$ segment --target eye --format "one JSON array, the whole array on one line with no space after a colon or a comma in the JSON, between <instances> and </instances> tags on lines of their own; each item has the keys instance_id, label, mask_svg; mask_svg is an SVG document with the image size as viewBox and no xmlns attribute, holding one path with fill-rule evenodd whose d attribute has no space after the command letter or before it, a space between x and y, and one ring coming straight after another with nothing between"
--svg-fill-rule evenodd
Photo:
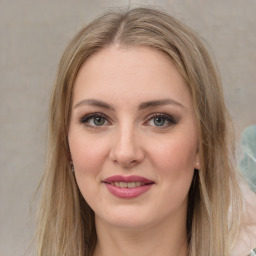
<instances>
[{"instance_id":1,"label":"eye","mask_svg":"<svg viewBox=\"0 0 256 256\"><path fill-rule=\"evenodd\" d=\"M173 124L175 124L177 123L173 117L169 115L162 113L151 114L147 119L147 121L146 123L151 126L160 127L168 127Z\"/></svg>"},{"instance_id":2,"label":"eye","mask_svg":"<svg viewBox=\"0 0 256 256\"><path fill-rule=\"evenodd\" d=\"M80 123L85 124L85 125L90 127L95 128L107 125L109 123L106 116L101 113L92 113L94 114L89 114L85 116L80 119Z\"/></svg>"}]
</instances>

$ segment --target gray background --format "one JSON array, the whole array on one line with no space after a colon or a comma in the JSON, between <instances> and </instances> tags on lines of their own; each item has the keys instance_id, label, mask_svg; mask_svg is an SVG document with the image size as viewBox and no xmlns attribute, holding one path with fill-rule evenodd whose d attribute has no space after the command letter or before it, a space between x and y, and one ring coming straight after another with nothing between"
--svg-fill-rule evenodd
<instances>
[{"instance_id":1,"label":"gray background","mask_svg":"<svg viewBox=\"0 0 256 256\"><path fill-rule=\"evenodd\" d=\"M1 152L0 157L1 168L0 179L0 256L19 256L23 254L34 232L34 208L30 208L31 200L43 170L45 155L48 102L51 89L55 76L58 62L65 47L74 34L84 25L104 11L115 7L158 6L177 17L196 30L207 43L218 64L223 78L225 95L228 107L234 120L238 140L241 132L245 127L256 123L256 68L256 0L179 0L153 1L75 0L10 0L0 0L0 105L0 120L1 124L0 137Z\"/></svg>"}]
</instances>

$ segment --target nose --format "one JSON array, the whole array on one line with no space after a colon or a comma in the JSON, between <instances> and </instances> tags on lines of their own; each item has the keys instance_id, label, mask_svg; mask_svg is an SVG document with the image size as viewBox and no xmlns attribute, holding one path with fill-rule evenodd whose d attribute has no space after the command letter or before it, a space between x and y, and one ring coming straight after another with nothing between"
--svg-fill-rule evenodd
<instances>
[{"instance_id":1,"label":"nose","mask_svg":"<svg viewBox=\"0 0 256 256\"><path fill-rule=\"evenodd\" d=\"M117 133L113 141L112 147L110 153L110 158L115 164L119 164L122 168L128 169L133 167L142 162L144 158L144 151L142 145L139 141L138 136L136 133L134 128L126 126L127 127L120 128L117 132L116 130Z\"/></svg>"}]
</instances>

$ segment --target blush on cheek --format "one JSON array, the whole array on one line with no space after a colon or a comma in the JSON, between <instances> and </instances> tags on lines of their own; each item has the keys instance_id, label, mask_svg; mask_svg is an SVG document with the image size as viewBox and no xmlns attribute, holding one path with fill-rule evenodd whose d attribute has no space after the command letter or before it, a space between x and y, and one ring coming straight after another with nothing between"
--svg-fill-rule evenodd
<instances>
[{"instance_id":1,"label":"blush on cheek","mask_svg":"<svg viewBox=\"0 0 256 256\"><path fill-rule=\"evenodd\" d=\"M162 182L165 183L164 179L168 179L170 181L165 185L171 187L171 193L176 196L179 195L185 198L190 187L193 178L194 170L195 149L190 148L186 147L180 147L178 144L176 147L172 147L171 149L163 151L165 156L159 154L159 160L161 157L161 161L158 161L157 169L159 173L160 177L162 177ZM166 189L168 192L170 188L166 187ZM185 199L181 199L182 201ZM175 202L176 200L172 201Z\"/></svg>"},{"instance_id":2,"label":"blush on cheek","mask_svg":"<svg viewBox=\"0 0 256 256\"><path fill-rule=\"evenodd\" d=\"M188 146L189 145L183 146L179 144L175 144L177 145L170 146L161 151L166 153L162 154L160 150L159 153L159 159L161 159L160 163L161 163L170 169L182 171L182 170L193 169L196 157L196 149Z\"/></svg>"},{"instance_id":3,"label":"blush on cheek","mask_svg":"<svg viewBox=\"0 0 256 256\"><path fill-rule=\"evenodd\" d=\"M100 165L100 161L104 161L106 154L106 148L108 144L103 141L97 141L97 137L94 140L89 137L91 136L80 135L82 136L76 136L72 141L72 136L69 141L71 154L74 165L74 167L84 171L86 172L92 170L90 171L97 169L97 165L101 166Z\"/></svg>"}]
</instances>

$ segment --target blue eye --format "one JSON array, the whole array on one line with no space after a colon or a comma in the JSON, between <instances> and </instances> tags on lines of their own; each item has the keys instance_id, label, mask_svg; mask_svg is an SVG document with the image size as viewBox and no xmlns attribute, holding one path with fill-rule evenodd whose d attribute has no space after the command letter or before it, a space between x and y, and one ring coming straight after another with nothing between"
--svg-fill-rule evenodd
<instances>
[{"instance_id":1,"label":"blue eye","mask_svg":"<svg viewBox=\"0 0 256 256\"><path fill-rule=\"evenodd\" d=\"M99 113L93 113L95 114L90 114L85 116L80 119L80 123L82 123L90 127L98 127L106 125L108 123L107 119L103 114Z\"/></svg>"},{"instance_id":2,"label":"blue eye","mask_svg":"<svg viewBox=\"0 0 256 256\"><path fill-rule=\"evenodd\" d=\"M157 127L167 127L173 124L175 124L177 123L173 117L169 115L161 113L157 113L159 114L154 114L148 117L147 121L148 125L154 126Z\"/></svg>"}]
</instances>

